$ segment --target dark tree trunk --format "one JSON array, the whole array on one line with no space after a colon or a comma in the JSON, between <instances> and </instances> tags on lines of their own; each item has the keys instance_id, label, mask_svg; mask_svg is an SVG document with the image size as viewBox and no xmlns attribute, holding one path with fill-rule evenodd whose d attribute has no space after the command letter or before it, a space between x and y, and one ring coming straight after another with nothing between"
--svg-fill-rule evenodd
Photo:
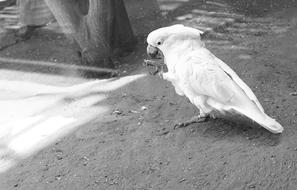
<instances>
[{"instance_id":1,"label":"dark tree trunk","mask_svg":"<svg viewBox=\"0 0 297 190\"><path fill-rule=\"evenodd\" d=\"M109 67L111 66L108 60L109 60L114 50L119 51L130 51L136 42L126 11L124 4L122 0L45 0L51 10L65 33L72 37L77 42L81 49L82 55L84 57L88 64Z\"/></svg>"}]
</instances>

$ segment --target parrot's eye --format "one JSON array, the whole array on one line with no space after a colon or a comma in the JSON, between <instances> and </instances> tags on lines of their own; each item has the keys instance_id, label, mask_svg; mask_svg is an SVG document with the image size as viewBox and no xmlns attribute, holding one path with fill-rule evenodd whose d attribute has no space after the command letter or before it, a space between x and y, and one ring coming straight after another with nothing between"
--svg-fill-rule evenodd
<instances>
[{"instance_id":1,"label":"parrot's eye","mask_svg":"<svg viewBox=\"0 0 297 190\"><path fill-rule=\"evenodd\" d=\"M161 45L161 42L159 41L156 43L159 45Z\"/></svg>"}]
</instances>

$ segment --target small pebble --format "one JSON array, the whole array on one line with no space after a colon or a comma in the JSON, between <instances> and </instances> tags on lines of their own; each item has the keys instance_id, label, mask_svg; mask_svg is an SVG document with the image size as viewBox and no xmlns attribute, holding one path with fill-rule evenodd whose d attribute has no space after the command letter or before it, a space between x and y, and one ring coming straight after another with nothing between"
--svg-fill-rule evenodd
<instances>
[{"instance_id":1,"label":"small pebble","mask_svg":"<svg viewBox=\"0 0 297 190\"><path fill-rule=\"evenodd\" d=\"M128 112L136 114L136 113L140 113L139 112L135 110L131 110Z\"/></svg>"},{"instance_id":2,"label":"small pebble","mask_svg":"<svg viewBox=\"0 0 297 190\"><path fill-rule=\"evenodd\" d=\"M192 159L193 157L193 155L191 153L187 155L188 160L189 159Z\"/></svg>"},{"instance_id":3,"label":"small pebble","mask_svg":"<svg viewBox=\"0 0 297 190\"><path fill-rule=\"evenodd\" d=\"M85 156L82 157L83 161L83 165L86 166L88 164L89 158L88 158Z\"/></svg>"},{"instance_id":4,"label":"small pebble","mask_svg":"<svg viewBox=\"0 0 297 190\"><path fill-rule=\"evenodd\" d=\"M186 181L186 180L187 179L183 178L179 180L179 183Z\"/></svg>"},{"instance_id":5,"label":"small pebble","mask_svg":"<svg viewBox=\"0 0 297 190\"><path fill-rule=\"evenodd\" d=\"M142 111L149 109L145 106L143 106L142 105L141 110L144 110Z\"/></svg>"},{"instance_id":6,"label":"small pebble","mask_svg":"<svg viewBox=\"0 0 297 190\"><path fill-rule=\"evenodd\" d=\"M95 183L96 184L98 184L96 185L100 184L100 181L98 180L96 180Z\"/></svg>"},{"instance_id":7,"label":"small pebble","mask_svg":"<svg viewBox=\"0 0 297 190\"><path fill-rule=\"evenodd\" d=\"M57 175L56 177L55 175L55 180L61 180L61 175Z\"/></svg>"},{"instance_id":8,"label":"small pebble","mask_svg":"<svg viewBox=\"0 0 297 190\"><path fill-rule=\"evenodd\" d=\"M254 185L250 185L249 188L252 189L256 188L256 186Z\"/></svg>"},{"instance_id":9,"label":"small pebble","mask_svg":"<svg viewBox=\"0 0 297 190\"><path fill-rule=\"evenodd\" d=\"M113 114L120 115L124 112L123 111L119 109L115 109L112 113Z\"/></svg>"}]
</instances>

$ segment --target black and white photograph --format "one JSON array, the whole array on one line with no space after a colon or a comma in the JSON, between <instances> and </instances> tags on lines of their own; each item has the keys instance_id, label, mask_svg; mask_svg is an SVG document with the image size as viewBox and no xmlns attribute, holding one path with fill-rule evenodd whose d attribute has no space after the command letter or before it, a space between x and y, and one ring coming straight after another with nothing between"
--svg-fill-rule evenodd
<instances>
[{"instance_id":1,"label":"black and white photograph","mask_svg":"<svg viewBox=\"0 0 297 190\"><path fill-rule=\"evenodd\" d=\"M0 190L297 190L297 0L0 0Z\"/></svg>"}]
</instances>

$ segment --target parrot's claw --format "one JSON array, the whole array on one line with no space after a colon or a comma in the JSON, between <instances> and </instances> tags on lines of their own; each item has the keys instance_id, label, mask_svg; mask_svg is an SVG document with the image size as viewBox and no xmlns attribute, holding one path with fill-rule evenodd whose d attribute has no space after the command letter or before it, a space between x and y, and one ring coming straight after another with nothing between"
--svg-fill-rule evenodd
<instances>
[{"instance_id":1,"label":"parrot's claw","mask_svg":"<svg viewBox=\"0 0 297 190\"><path fill-rule=\"evenodd\" d=\"M156 68L155 69L154 71L153 71L148 72L152 75L156 75L162 73L163 69L162 63L161 65L158 61L148 60L144 60L144 61L143 65L147 67L151 66Z\"/></svg>"},{"instance_id":2,"label":"parrot's claw","mask_svg":"<svg viewBox=\"0 0 297 190\"><path fill-rule=\"evenodd\" d=\"M152 71L148 72L152 75L157 75L162 78L162 71L161 73L158 67L156 67L155 71L151 72Z\"/></svg>"},{"instance_id":3,"label":"parrot's claw","mask_svg":"<svg viewBox=\"0 0 297 190\"><path fill-rule=\"evenodd\" d=\"M156 64L154 61L145 59L143 63L144 66L155 66Z\"/></svg>"},{"instance_id":4,"label":"parrot's claw","mask_svg":"<svg viewBox=\"0 0 297 190\"><path fill-rule=\"evenodd\" d=\"M189 120L184 122L178 123L174 125L174 129L183 128L195 123L199 123L208 121L210 118L210 116L206 115L207 116L202 116L198 115L200 116L195 116L193 117Z\"/></svg>"},{"instance_id":5,"label":"parrot's claw","mask_svg":"<svg viewBox=\"0 0 297 190\"><path fill-rule=\"evenodd\" d=\"M163 72L161 71L162 72L158 71L158 73L157 73L159 77L163 79Z\"/></svg>"}]
</instances>

